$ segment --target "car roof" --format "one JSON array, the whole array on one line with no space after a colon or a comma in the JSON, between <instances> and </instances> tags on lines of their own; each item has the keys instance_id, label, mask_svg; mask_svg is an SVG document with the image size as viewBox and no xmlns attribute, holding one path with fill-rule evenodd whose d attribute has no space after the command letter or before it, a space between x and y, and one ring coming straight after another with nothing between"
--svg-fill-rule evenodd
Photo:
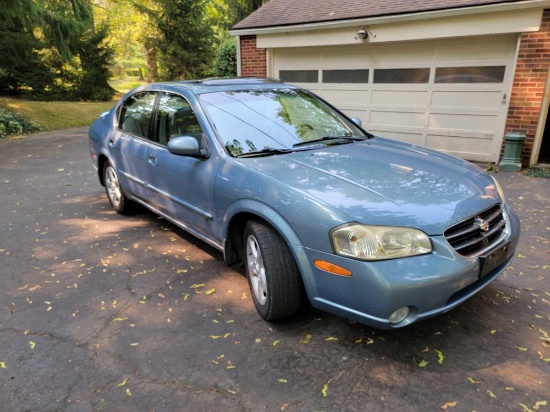
<instances>
[{"instance_id":1,"label":"car roof","mask_svg":"<svg viewBox=\"0 0 550 412\"><path fill-rule=\"evenodd\" d=\"M211 78L199 80L177 81L154 83L147 85L145 89L154 90L170 90L174 91L186 89L197 95L201 94L227 91L250 90L299 88L299 87L286 84L277 79L256 77L234 77L230 78Z\"/></svg>"}]
</instances>

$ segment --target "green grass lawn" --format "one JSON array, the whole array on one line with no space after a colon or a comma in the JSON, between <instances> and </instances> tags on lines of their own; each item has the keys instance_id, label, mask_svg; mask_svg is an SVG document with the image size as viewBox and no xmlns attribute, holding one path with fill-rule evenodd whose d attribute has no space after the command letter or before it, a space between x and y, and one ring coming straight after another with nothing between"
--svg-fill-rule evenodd
<instances>
[{"instance_id":1,"label":"green grass lawn","mask_svg":"<svg viewBox=\"0 0 550 412\"><path fill-rule=\"evenodd\" d=\"M141 80L137 77L127 77L123 78L114 78L109 81L110 86L122 95L126 93L135 87L142 85L147 83L145 81Z\"/></svg>"},{"instance_id":2,"label":"green grass lawn","mask_svg":"<svg viewBox=\"0 0 550 412\"><path fill-rule=\"evenodd\" d=\"M122 79L111 79L110 84L118 93L112 101L104 102L70 102L56 101L52 102L32 101L13 98L0 97L0 107L4 108L14 113L20 113L27 119L36 122L42 130L46 131L63 129L76 127L89 126L102 113L110 109L121 96L136 86L146 83L138 78L129 77Z\"/></svg>"},{"instance_id":3,"label":"green grass lawn","mask_svg":"<svg viewBox=\"0 0 550 412\"><path fill-rule=\"evenodd\" d=\"M10 98L0 97L0 106L14 113L20 113L28 119L39 124L42 130L49 131L84 126L88 126L103 112L107 111L114 105L115 101L101 102L50 102L32 101Z\"/></svg>"}]
</instances>

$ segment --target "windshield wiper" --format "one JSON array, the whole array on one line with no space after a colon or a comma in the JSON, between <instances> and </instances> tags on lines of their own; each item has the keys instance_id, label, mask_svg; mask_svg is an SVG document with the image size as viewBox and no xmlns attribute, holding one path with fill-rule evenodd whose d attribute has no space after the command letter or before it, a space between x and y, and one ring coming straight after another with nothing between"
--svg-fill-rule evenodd
<instances>
[{"instance_id":1,"label":"windshield wiper","mask_svg":"<svg viewBox=\"0 0 550 412\"><path fill-rule=\"evenodd\" d=\"M361 141L367 139L364 137L342 136L326 136L321 138L302 142L297 143L292 146L295 147L304 146L306 145L322 143L339 144L343 144L350 143L354 141Z\"/></svg>"},{"instance_id":2,"label":"windshield wiper","mask_svg":"<svg viewBox=\"0 0 550 412\"><path fill-rule=\"evenodd\" d=\"M292 149L283 149L269 148L265 148L265 149L235 155L235 157L241 158L252 157L257 157L274 155L290 153L292 152Z\"/></svg>"}]
</instances>

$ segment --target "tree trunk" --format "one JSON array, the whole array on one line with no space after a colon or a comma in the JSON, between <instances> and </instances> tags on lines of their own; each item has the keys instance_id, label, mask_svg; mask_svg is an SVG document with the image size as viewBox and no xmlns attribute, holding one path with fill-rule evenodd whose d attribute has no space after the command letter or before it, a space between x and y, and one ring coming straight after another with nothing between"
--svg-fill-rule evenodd
<instances>
[{"instance_id":1,"label":"tree trunk","mask_svg":"<svg viewBox=\"0 0 550 412\"><path fill-rule=\"evenodd\" d=\"M150 39L145 42L146 55L147 75L147 83L151 83L155 82L158 78L157 52L156 47Z\"/></svg>"}]
</instances>

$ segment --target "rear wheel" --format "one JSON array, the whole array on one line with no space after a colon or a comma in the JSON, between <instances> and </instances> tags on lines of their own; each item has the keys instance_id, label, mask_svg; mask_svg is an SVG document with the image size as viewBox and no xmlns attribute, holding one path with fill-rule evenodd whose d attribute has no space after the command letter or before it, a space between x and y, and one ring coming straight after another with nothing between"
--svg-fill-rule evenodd
<instances>
[{"instance_id":1,"label":"rear wheel","mask_svg":"<svg viewBox=\"0 0 550 412\"><path fill-rule=\"evenodd\" d=\"M128 200L122 190L117 172L109 162L106 162L103 170L104 182L107 195L112 208L117 212L121 214L127 214L132 212L134 205L132 201Z\"/></svg>"},{"instance_id":2,"label":"rear wheel","mask_svg":"<svg viewBox=\"0 0 550 412\"><path fill-rule=\"evenodd\" d=\"M275 320L293 315L299 310L302 298L302 285L299 270L287 244L281 236L272 228L266 224L258 221L250 221L245 225L244 240L244 247L246 272L256 309L264 320Z\"/></svg>"}]
</instances>

